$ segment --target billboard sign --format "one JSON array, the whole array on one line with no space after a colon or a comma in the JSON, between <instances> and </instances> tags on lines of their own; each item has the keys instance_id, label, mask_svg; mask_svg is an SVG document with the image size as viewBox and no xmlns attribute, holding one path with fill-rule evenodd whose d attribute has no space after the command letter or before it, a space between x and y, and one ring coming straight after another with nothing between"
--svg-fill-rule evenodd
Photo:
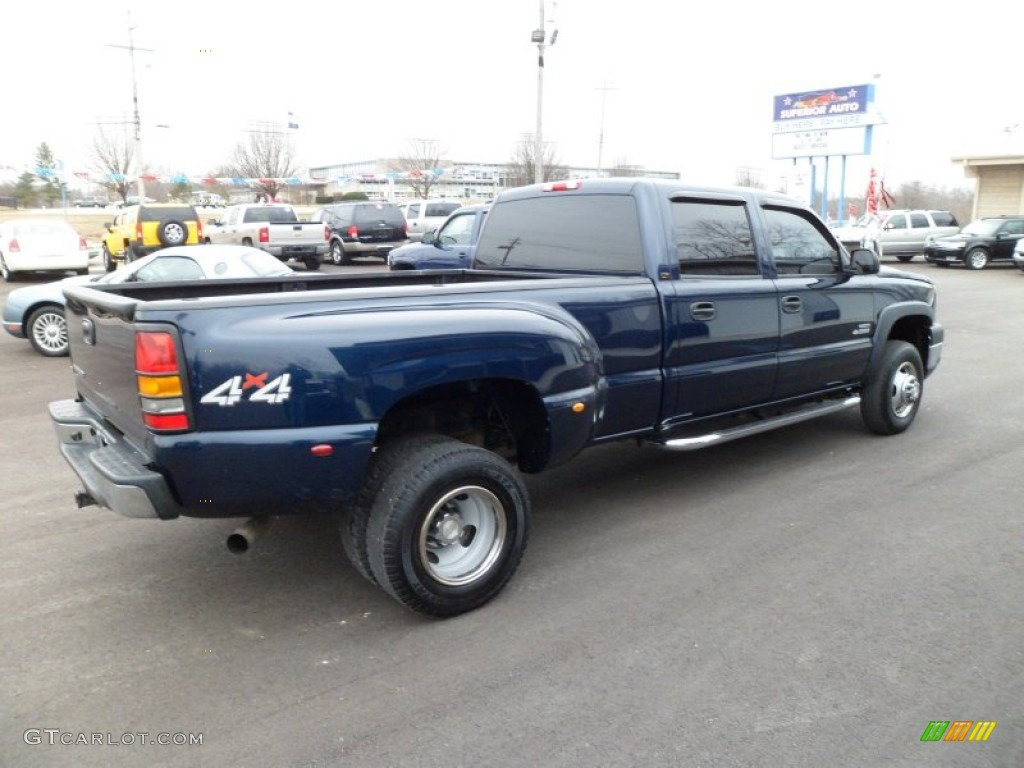
<instances>
[{"instance_id":1,"label":"billboard sign","mask_svg":"<svg viewBox=\"0 0 1024 768\"><path fill-rule=\"evenodd\" d=\"M857 127L835 128L777 133L772 135L772 154L774 159L871 154L872 127L868 125Z\"/></svg>"},{"instance_id":2,"label":"billboard sign","mask_svg":"<svg viewBox=\"0 0 1024 768\"><path fill-rule=\"evenodd\" d=\"M866 84L806 92L783 94L774 97L773 133L781 133L822 129L866 126L882 122L874 109L874 85Z\"/></svg>"}]
</instances>

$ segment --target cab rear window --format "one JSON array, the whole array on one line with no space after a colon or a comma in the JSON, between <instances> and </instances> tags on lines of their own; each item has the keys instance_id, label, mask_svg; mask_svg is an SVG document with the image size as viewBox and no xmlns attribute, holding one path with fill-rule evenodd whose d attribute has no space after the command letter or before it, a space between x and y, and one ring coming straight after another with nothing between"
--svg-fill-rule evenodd
<instances>
[{"instance_id":1,"label":"cab rear window","mask_svg":"<svg viewBox=\"0 0 1024 768\"><path fill-rule=\"evenodd\" d=\"M634 199L627 195L567 195L563 197L551 196L508 201L492 207L475 253L475 266L485 268L555 269L562 271L600 271L638 273L643 272L643 259L638 219Z\"/></svg>"},{"instance_id":2,"label":"cab rear window","mask_svg":"<svg viewBox=\"0 0 1024 768\"><path fill-rule=\"evenodd\" d=\"M156 207L148 207L142 206L139 212L139 221L167 221L171 220L186 221L194 221L198 219L198 215L191 206Z\"/></svg>"}]
</instances>

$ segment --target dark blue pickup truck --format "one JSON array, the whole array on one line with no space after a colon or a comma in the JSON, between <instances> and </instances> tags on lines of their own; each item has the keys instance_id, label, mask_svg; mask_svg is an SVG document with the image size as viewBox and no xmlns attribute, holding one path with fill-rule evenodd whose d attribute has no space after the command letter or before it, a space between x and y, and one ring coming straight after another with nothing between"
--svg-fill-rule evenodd
<instances>
[{"instance_id":1,"label":"dark blue pickup truck","mask_svg":"<svg viewBox=\"0 0 1024 768\"><path fill-rule=\"evenodd\" d=\"M530 504L520 472L535 473L569 460L590 445L624 438L675 451L695 449L856 406L871 432L894 435L909 427L919 409L924 379L939 363L944 332L935 317L935 290L928 278L881 267L871 251L846 252L812 210L790 198L744 188L707 188L650 179L605 179L535 185L505 192L494 202L477 247L473 269L175 284L76 285L65 289L76 398L50 404L62 452L85 486L77 500L135 517L251 517L228 542L237 551L273 516L307 512L341 513L341 540L356 570L413 610L444 617L476 608L495 596L515 573L527 540Z\"/></svg>"}]
</instances>

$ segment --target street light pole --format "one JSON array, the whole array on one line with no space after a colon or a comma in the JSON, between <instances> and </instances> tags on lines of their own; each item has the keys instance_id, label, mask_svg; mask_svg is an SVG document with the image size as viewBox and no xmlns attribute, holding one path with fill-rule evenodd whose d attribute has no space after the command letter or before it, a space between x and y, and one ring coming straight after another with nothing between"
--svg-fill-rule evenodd
<instances>
[{"instance_id":1,"label":"street light pole","mask_svg":"<svg viewBox=\"0 0 1024 768\"><path fill-rule=\"evenodd\" d=\"M544 26L544 0L539 0L539 27L532 33L531 40L537 43L538 53L537 107L536 112L536 121L534 155L534 183L541 183L543 179L543 146L542 123L543 95L544 56L546 32Z\"/></svg>"},{"instance_id":2,"label":"street light pole","mask_svg":"<svg viewBox=\"0 0 1024 768\"><path fill-rule=\"evenodd\" d=\"M128 46L110 44L108 47L127 49L130 54L132 81L133 107L134 111L135 149L137 176L137 191L140 203L145 202L145 185L142 177L143 171L142 141L141 134L141 121L138 100L138 93L135 60L135 50L152 51L152 49L135 47L133 40L133 31L135 27L131 25L131 18L130 11L128 11L128 24L129 42Z\"/></svg>"}]
</instances>

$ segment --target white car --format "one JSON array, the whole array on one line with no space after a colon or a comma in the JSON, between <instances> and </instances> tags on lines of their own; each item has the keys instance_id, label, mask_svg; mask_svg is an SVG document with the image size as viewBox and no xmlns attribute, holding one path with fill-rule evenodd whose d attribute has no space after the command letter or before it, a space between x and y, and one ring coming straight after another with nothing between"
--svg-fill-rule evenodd
<instances>
[{"instance_id":1,"label":"white car","mask_svg":"<svg viewBox=\"0 0 1024 768\"><path fill-rule=\"evenodd\" d=\"M95 283L102 284L133 282L166 282L209 279L240 278L298 275L274 257L256 248L232 245L170 246L125 265L115 271L89 277L73 277L60 281L22 287L11 291L2 310L3 326L14 337L28 339L36 351L49 358L68 355L68 342L64 308L63 288L69 284ZM303 273L304 280L311 277Z\"/></svg>"},{"instance_id":2,"label":"white car","mask_svg":"<svg viewBox=\"0 0 1024 768\"><path fill-rule=\"evenodd\" d=\"M13 282L18 272L61 272L74 271L81 275L88 274L90 253L85 240L65 221L14 219L0 224L0 274L6 282Z\"/></svg>"}]
</instances>

